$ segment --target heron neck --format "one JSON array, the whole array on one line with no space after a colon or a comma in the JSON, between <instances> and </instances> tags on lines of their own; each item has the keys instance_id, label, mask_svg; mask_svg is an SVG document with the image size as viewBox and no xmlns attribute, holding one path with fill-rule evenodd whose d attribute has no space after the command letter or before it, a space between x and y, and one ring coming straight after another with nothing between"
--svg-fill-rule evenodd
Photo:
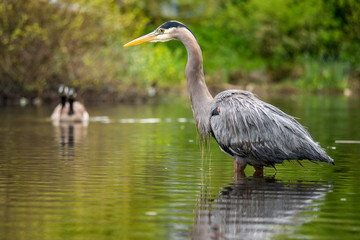
<instances>
[{"instance_id":1,"label":"heron neck","mask_svg":"<svg viewBox=\"0 0 360 240\"><path fill-rule=\"evenodd\" d=\"M180 39L186 48L188 54L188 58L186 67L185 72L187 80L187 88L191 103L194 117L196 122L197 127L200 132L202 137L207 137L210 131L209 127L210 109L210 104L213 99L206 85L203 70L203 61L201 49L198 43L192 33L186 30L185 29L186 33L182 34L182 38Z\"/></svg>"}]
</instances>

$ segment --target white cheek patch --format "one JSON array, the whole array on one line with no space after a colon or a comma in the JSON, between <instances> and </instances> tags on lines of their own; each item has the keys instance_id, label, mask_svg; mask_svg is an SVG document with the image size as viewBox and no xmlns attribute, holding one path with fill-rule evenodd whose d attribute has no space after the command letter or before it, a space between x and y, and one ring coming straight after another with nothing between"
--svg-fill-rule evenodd
<instances>
[{"instance_id":1,"label":"white cheek patch","mask_svg":"<svg viewBox=\"0 0 360 240\"><path fill-rule=\"evenodd\" d=\"M168 41L174 39L172 38L167 34L166 33L164 34L158 35L155 40L151 41L152 42L163 42Z\"/></svg>"},{"instance_id":2,"label":"white cheek patch","mask_svg":"<svg viewBox=\"0 0 360 240\"><path fill-rule=\"evenodd\" d=\"M174 30L172 29L168 29L167 32L166 32L162 34L157 35L156 37L157 38L151 41L152 42L165 42L170 40L174 40L176 38L170 37L170 33Z\"/></svg>"}]
</instances>

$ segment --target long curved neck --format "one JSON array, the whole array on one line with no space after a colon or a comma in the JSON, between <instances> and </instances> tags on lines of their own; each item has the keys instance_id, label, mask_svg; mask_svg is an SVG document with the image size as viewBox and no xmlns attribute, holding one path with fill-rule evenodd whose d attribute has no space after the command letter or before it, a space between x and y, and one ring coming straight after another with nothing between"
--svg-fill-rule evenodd
<instances>
[{"instance_id":1,"label":"long curved neck","mask_svg":"<svg viewBox=\"0 0 360 240\"><path fill-rule=\"evenodd\" d=\"M187 80L187 87L197 128L200 132L202 138L206 138L210 132L209 124L210 112L210 104L213 99L206 85L203 70L203 61L201 49L198 43L192 33L188 30L184 28L178 38L185 46L188 54L188 59L185 71L186 76Z\"/></svg>"}]
</instances>

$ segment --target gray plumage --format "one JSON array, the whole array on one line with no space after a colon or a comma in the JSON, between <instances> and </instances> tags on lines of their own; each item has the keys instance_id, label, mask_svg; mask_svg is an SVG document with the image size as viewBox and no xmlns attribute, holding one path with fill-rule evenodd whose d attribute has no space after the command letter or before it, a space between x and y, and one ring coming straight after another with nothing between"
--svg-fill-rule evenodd
<instances>
[{"instance_id":1,"label":"gray plumage","mask_svg":"<svg viewBox=\"0 0 360 240\"><path fill-rule=\"evenodd\" d=\"M285 160L300 160L307 159L317 161L333 163L333 161L325 152L312 138L305 128L292 117L286 114L277 108L256 98L252 93L240 90L228 90L217 95L211 105L211 109L219 109L217 115L210 116L210 121L211 133L216 140L223 151L232 156L237 156L245 159L248 164L258 167L265 166L273 166L277 163L281 163Z\"/></svg>"},{"instance_id":2,"label":"gray plumage","mask_svg":"<svg viewBox=\"0 0 360 240\"><path fill-rule=\"evenodd\" d=\"M262 166L273 166L286 160L308 160L334 163L322 148L315 142L307 131L292 117L286 114L277 108L256 98L252 93L240 90L230 90L219 93L215 98L212 97L206 85L203 70L203 61L201 49L193 33L182 23L175 21L170 21L163 24L154 31L124 45L129 46L140 44L144 42L162 42L177 39L183 43L188 53L188 59L185 71L187 82L187 87L196 124L202 140L206 139L211 135L213 136L223 151L234 157L235 172L242 172L248 163L262 174Z\"/></svg>"}]
</instances>

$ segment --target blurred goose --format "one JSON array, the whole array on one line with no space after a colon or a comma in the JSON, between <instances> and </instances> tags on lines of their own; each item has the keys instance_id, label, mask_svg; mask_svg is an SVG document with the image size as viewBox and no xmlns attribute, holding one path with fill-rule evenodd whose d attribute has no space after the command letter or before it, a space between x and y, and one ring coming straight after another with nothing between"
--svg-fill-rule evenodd
<instances>
[{"instance_id":1,"label":"blurred goose","mask_svg":"<svg viewBox=\"0 0 360 240\"><path fill-rule=\"evenodd\" d=\"M51 116L52 121L65 122L87 122L89 119L89 115L84 106L79 101L75 101L76 94L74 89L72 88L68 89L68 87L61 85L59 88L59 92L61 99L61 103L57 105L53 112ZM68 102L65 101L68 99Z\"/></svg>"}]
</instances>

